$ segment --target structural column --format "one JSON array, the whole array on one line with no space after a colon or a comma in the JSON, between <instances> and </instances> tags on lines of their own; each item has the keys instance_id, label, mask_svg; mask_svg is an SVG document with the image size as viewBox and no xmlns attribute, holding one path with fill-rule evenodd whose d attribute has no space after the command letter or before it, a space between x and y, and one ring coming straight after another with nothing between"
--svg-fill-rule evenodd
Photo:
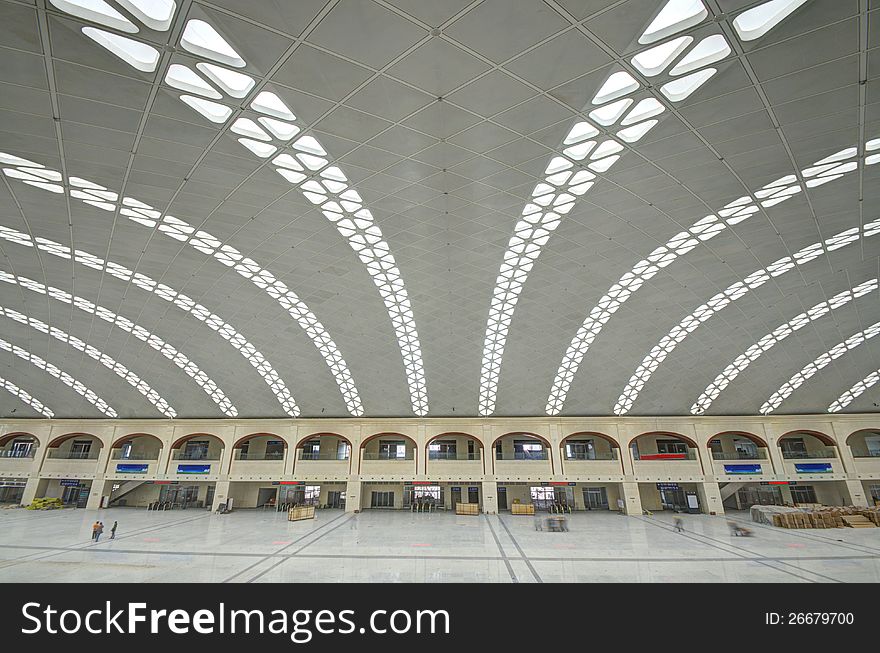
<instances>
[{"instance_id":1,"label":"structural column","mask_svg":"<svg viewBox=\"0 0 880 653\"><path fill-rule=\"evenodd\" d=\"M624 501L625 514L629 515L643 515L643 510L639 490L638 483L634 482L623 482L621 485L621 495Z\"/></svg>"},{"instance_id":2,"label":"structural column","mask_svg":"<svg viewBox=\"0 0 880 653\"><path fill-rule=\"evenodd\" d=\"M851 505L859 507L869 507L869 502L864 490L864 486L860 480L849 479L845 481L850 500Z\"/></svg>"},{"instance_id":3,"label":"structural column","mask_svg":"<svg viewBox=\"0 0 880 653\"><path fill-rule=\"evenodd\" d=\"M497 483L494 481L482 481L483 512L487 514L496 514L498 510L497 497Z\"/></svg>"},{"instance_id":4,"label":"structural column","mask_svg":"<svg viewBox=\"0 0 880 653\"><path fill-rule=\"evenodd\" d=\"M31 476L27 479L24 491L22 496L21 505L24 506L30 505L36 497L36 495L41 479L37 476Z\"/></svg>"},{"instance_id":5,"label":"structural column","mask_svg":"<svg viewBox=\"0 0 880 653\"><path fill-rule=\"evenodd\" d=\"M345 513L360 512L361 494L361 488L362 484L358 479L358 477L352 477L346 484L346 492Z\"/></svg>"},{"instance_id":6,"label":"structural column","mask_svg":"<svg viewBox=\"0 0 880 653\"><path fill-rule=\"evenodd\" d=\"M698 486L700 499L704 513L714 513L720 515L725 513L723 503L721 498L719 484L713 480L708 480L714 478L707 476L705 481Z\"/></svg>"},{"instance_id":7,"label":"structural column","mask_svg":"<svg viewBox=\"0 0 880 653\"><path fill-rule=\"evenodd\" d=\"M221 480L216 482L214 495L213 499L212 510L217 511L221 503L226 503L229 494L230 484L229 480Z\"/></svg>"}]
</instances>

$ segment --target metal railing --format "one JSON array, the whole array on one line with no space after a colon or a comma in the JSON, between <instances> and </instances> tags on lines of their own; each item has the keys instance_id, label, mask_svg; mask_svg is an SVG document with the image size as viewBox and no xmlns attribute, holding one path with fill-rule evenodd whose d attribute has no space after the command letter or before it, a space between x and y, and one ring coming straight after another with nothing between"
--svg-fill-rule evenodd
<instances>
[{"instance_id":1,"label":"metal railing","mask_svg":"<svg viewBox=\"0 0 880 653\"><path fill-rule=\"evenodd\" d=\"M823 459L836 458L837 456L835 447L826 447L810 452L782 451L783 459Z\"/></svg>"},{"instance_id":2,"label":"metal railing","mask_svg":"<svg viewBox=\"0 0 880 653\"><path fill-rule=\"evenodd\" d=\"M653 461L674 462L682 460L697 460L696 452L693 448L689 448L687 452L661 453L644 453L634 454L634 461L644 461L649 462Z\"/></svg>"},{"instance_id":3,"label":"metal railing","mask_svg":"<svg viewBox=\"0 0 880 653\"><path fill-rule=\"evenodd\" d=\"M159 452L153 453L148 453L145 451L132 450L125 456L123 450L117 449L111 453L111 459L116 460L147 460L154 461L159 459Z\"/></svg>"},{"instance_id":4,"label":"metal railing","mask_svg":"<svg viewBox=\"0 0 880 653\"><path fill-rule=\"evenodd\" d=\"M509 453L510 452L502 452L499 454L496 449L496 460L538 461L544 461L549 459L548 450L526 452L525 451Z\"/></svg>"},{"instance_id":5,"label":"metal railing","mask_svg":"<svg viewBox=\"0 0 880 653\"><path fill-rule=\"evenodd\" d=\"M265 452L259 453L253 452L243 452L239 450L236 450L234 459L237 460L250 461L257 460L280 461L284 460L284 452Z\"/></svg>"},{"instance_id":6,"label":"metal railing","mask_svg":"<svg viewBox=\"0 0 880 653\"><path fill-rule=\"evenodd\" d=\"M609 452L595 453L590 454L584 453L564 454L564 460L571 461L597 461L618 460L615 449Z\"/></svg>"},{"instance_id":7,"label":"metal railing","mask_svg":"<svg viewBox=\"0 0 880 653\"><path fill-rule=\"evenodd\" d=\"M720 452L712 451L712 459L717 460L763 460L767 459L767 451L762 448L757 450L754 454L747 452L740 451L734 452Z\"/></svg>"},{"instance_id":8,"label":"metal railing","mask_svg":"<svg viewBox=\"0 0 880 653\"><path fill-rule=\"evenodd\" d=\"M477 461L481 460L480 452L470 453L442 452L435 451L428 451L428 461Z\"/></svg>"},{"instance_id":9,"label":"metal railing","mask_svg":"<svg viewBox=\"0 0 880 653\"><path fill-rule=\"evenodd\" d=\"M384 452L362 452L362 459L368 461L377 460L393 462L396 461L410 461L414 460L414 451L407 451L403 457L401 457Z\"/></svg>"},{"instance_id":10,"label":"metal railing","mask_svg":"<svg viewBox=\"0 0 880 653\"><path fill-rule=\"evenodd\" d=\"M177 460L203 461L207 461L211 460L216 461L220 461L223 453L219 453L212 456L207 452L187 452L177 450L172 455L172 459Z\"/></svg>"},{"instance_id":11,"label":"metal railing","mask_svg":"<svg viewBox=\"0 0 880 653\"><path fill-rule=\"evenodd\" d=\"M6 450L0 450L0 458L34 458L36 451L36 447L34 447L29 450L16 450L12 449Z\"/></svg>"},{"instance_id":12,"label":"metal railing","mask_svg":"<svg viewBox=\"0 0 880 653\"><path fill-rule=\"evenodd\" d=\"M880 451L876 450L867 450L869 451L861 452L857 453L853 452L853 458L880 458Z\"/></svg>"},{"instance_id":13,"label":"metal railing","mask_svg":"<svg viewBox=\"0 0 880 653\"><path fill-rule=\"evenodd\" d=\"M342 454L335 452L307 452L301 450L299 454L299 460L312 461L338 461L342 462L350 460L349 451Z\"/></svg>"},{"instance_id":14,"label":"metal railing","mask_svg":"<svg viewBox=\"0 0 880 653\"><path fill-rule=\"evenodd\" d=\"M50 449L48 453L48 458L55 459L82 460L97 460L99 455L100 450L83 452L67 450L68 451L60 451L57 449Z\"/></svg>"}]
</instances>

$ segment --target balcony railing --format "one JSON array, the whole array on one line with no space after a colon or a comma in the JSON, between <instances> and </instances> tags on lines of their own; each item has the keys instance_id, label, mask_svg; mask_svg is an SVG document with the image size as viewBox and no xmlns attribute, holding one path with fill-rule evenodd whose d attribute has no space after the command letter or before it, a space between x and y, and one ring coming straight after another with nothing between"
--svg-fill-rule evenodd
<instances>
[{"instance_id":1,"label":"balcony railing","mask_svg":"<svg viewBox=\"0 0 880 653\"><path fill-rule=\"evenodd\" d=\"M34 458L36 450L35 446L29 450L0 450L0 458Z\"/></svg>"},{"instance_id":2,"label":"balcony railing","mask_svg":"<svg viewBox=\"0 0 880 653\"><path fill-rule=\"evenodd\" d=\"M574 453L570 454L566 453L564 459L568 461L598 461L617 460L617 455L615 449L609 452L595 453L590 454L584 453Z\"/></svg>"},{"instance_id":3,"label":"balcony railing","mask_svg":"<svg viewBox=\"0 0 880 653\"><path fill-rule=\"evenodd\" d=\"M112 452L111 459L118 460L159 460L159 452L152 453L141 450L133 450L125 454L124 451L117 449Z\"/></svg>"},{"instance_id":4,"label":"balcony railing","mask_svg":"<svg viewBox=\"0 0 880 653\"><path fill-rule=\"evenodd\" d=\"M301 451L299 455L299 460L318 461L349 461L349 452L342 453L334 452L311 452Z\"/></svg>"},{"instance_id":5,"label":"balcony railing","mask_svg":"<svg viewBox=\"0 0 880 653\"><path fill-rule=\"evenodd\" d=\"M404 457L401 457L397 455L384 452L363 452L362 456L362 460L400 461L409 461L414 460L414 452L407 451Z\"/></svg>"},{"instance_id":6,"label":"balcony railing","mask_svg":"<svg viewBox=\"0 0 880 653\"><path fill-rule=\"evenodd\" d=\"M782 455L784 459L808 459L837 458L836 449L832 447L827 447L810 452L788 451L782 451Z\"/></svg>"},{"instance_id":7,"label":"balcony railing","mask_svg":"<svg viewBox=\"0 0 880 653\"><path fill-rule=\"evenodd\" d=\"M481 457L479 452L471 453L441 452L437 451L428 451L428 457L429 461L479 461Z\"/></svg>"},{"instance_id":8,"label":"balcony railing","mask_svg":"<svg viewBox=\"0 0 880 653\"><path fill-rule=\"evenodd\" d=\"M263 452L259 453L253 452L243 452L238 449L235 453L235 460L250 461L259 460L280 461L284 459L284 452Z\"/></svg>"},{"instance_id":9,"label":"balcony railing","mask_svg":"<svg viewBox=\"0 0 880 653\"><path fill-rule=\"evenodd\" d=\"M61 451L57 449L50 449L48 453L48 458L53 459L87 460L96 460L99 455L99 450L82 452L78 451Z\"/></svg>"},{"instance_id":10,"label":"balcony railing","mask_svg":"<svg viewBox=\"0 0 880 653\"><path fill-rule=\"evenodd\" d=\"M767 452L763 449L759 449L754 453L741 451L733 452L720 452L712 451L712 458L716 460L762 460L767 459Z\"/></svg>"},{"instance_id":11,"label":"balcony railing","mask_svg":"<svg viewBox=\"0 0 880 653\"><path fill-rule=\"evenodd\" d=\"M511 453L509 452L496 452L496 460L522 460L527 461L531 460L538 461L548 460L549 458L547 449L542 451L516 451Z\"/></svg>"},{"instance_id":12,"label":"balcony railing","mask_svg":"<svg viewBox=\"0 0 880 653\"><path fill-rule=\"evenodd\" d=\"M880 451L876 450L869 450L871 451L854 452L853 455L854 458L880 458Z\"/></svg>"},{"instance_id":13,"label":"balcony railing","mask_svg":"<svg viewBox=\"0 0 880 653\"><path fill-rule=\"evenodd\" d=\"M690 448L687 452L663 453L634 453L634 459L637 461L650 461L655 460L666 461L689 460L696 460L697 457L694 449Z\"/></svg>"},{"instance_id":14,"label":"balcony railing","mask_svg":"<svg viewBox=\"0 0 880 653\"><path fill-rule=\"evenodd\" d=\"M177 460L220 460L222 453L211 455L207 452L195 452L175 451L172 456L172 459Z\"/></svg>"}]
</instances>

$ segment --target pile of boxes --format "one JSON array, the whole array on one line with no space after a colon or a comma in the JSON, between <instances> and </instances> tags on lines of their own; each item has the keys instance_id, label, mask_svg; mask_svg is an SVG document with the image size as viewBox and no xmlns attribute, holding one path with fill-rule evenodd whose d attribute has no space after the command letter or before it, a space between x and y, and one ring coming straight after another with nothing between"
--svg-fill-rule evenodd
<instances>
[{"instance_id":1,"label":"pile of boxes","mask_svg":"<svg viewBox=\"0 0 880 653\"><path fill-rule=\"evenodd\" d=\"M820 529L850 527L859 524L868 527L880 526L880 508L862 508L853 506L833 507L824 506L819 508L789 508L777 507L757 521L765 521L768 516L773 526L792 529ZM762 513L769 512L762 509Z\"/></svg>"}]
</instances>

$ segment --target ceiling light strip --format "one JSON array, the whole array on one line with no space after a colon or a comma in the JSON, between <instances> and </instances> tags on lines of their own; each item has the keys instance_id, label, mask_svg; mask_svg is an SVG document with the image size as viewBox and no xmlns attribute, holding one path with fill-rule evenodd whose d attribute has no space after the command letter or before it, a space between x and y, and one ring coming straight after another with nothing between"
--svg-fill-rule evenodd
<instances>
[{"instance_id":1,"label":"ceiling light strip","mask_svg":"<svg viewBox=\"0 0 880 653\"><path fill-rule=\"evenodd\" d=\"M742 372L771 348L808 324L827 314L831 311L876 290L878 286L877 279L871 279L850 290L839 293L828 300L818 304L781 325L749 347L720 373L704 391L690 409L691 414L698 415L704 414L721 393Z\"/></svg>"},{"instance_id":2,"label":"ceiling light strip","mask_svg":"<svg viewBox=\"0 0 880 653\"><path fill-rule=\"evenodd\" d=\"M168 286L113 262L109 262L77 249L72 256L74 261L100 271L104 271L125 282L131 281L136 286L173 304L207 325L238 350L263 378L288 413L293 416L298 416L298 408L282 380L263 355L232 326L194 300ZM162 343L150 332L103 307L95 306L83 298L73 297L65 301L75 301L91 312L123 328L161 352L174 352L172 356L184 356L168 345ZM35 242L26 234L0 225L0 239L31 247L35 246L42 251L61 258L71 258L70 249L59 243L40 238ZM237 411L212 380L191 363L180 367L207 391L210 387L212 399L225 411ZM38 292L47 292L41 284L20 278L22 283L29 282L28 287ZM48 291L55 297L63 301L67 293L50 287ZM0 281L13 282L4 273L0 273Z\"/></svg>"},{"instance_id":3,"label":"ceiling light strip","mask_svg":"<svg viewBox=\"0 0 880 653\"><path fill-rule=\"evenodd\" d=\"M54 365L20 347L0 338L0 351L7 351L51 375L75 391L102 413L108 417L114 418L118 416L116 411L93 391L66 372Z\"/></svg>"},{"instance_id":4,"label":"ceiling light strip","mask_svg":"<svg viewBox=\"0 0 880 653\"><path fill-rule=\"evenodd\" d=\"M794 375L773 394L760 408L760 412L765 415L770 414L779 407L784 400L822 369L826 367L833 361L871 339L880 333L880 322L876 322L865 330L856 333L833 347L813 360Z\"/></svg>"},{"instance_id":5,"label":"ceiling light strip","mask_svg":"<svg viewBox=\"0 0 880 653\"><path fill-rule=\"evenodd\" d=\"M79 351L84 353L110 370L143 395L160 413L169 418L175 418L178 414L161 395L145 381L118 361L78 338L38 320L11 309L0 306L0 315L32 328L42 333L47 334L59 341L67 344Z\"/></svg>"},{"instance_id":6,"label":"ceiling light strip","mask_svg":"<svg viewBox=\"0 0 880 653\"><path fill-rule=\"evenodd\" d=\"M776 277L830 252L880 233L880 218L861 227L855 227L839 233L821 242L803 248L790 257L786 256L732 284L722 292L718 293L687 316L651 349L630 379L614 407L615 414L624 415L630 410L641 390L659 366L674 349L703 323L734 301Z\"/></svg>"},{"instance_id":7,"label":"ceiling light strip","mask_svg":"<svg viewBox=\"0 0 880 653\"><path fill-rule=\"evenodd\" d=\"M45 294L52 298L75 307L89 314L94 315L143 341L170 361L192 378L218 406L224 414L230 417L236 417L239 413L226 395L212 379L184 354L155 334L106 308L95 304L84 298L76 296L54 287L44 285L27 277L17 277L0 269L0 282L13 284L40 294Z\"/></svg>"},{"instance_id":8,"label":"ceiling light strip","mask_svg":"<svg viewBox=\"0 0 880 653\"><path fill-rule=\"evenodd\" d=\"M589 311L582 325L573 337L556 373L544 411L549 415L558 415L562 410L573 380L584 357L613 314L661 269L695 248L699 242L713 238L727 228L745 221L760 210L755 198L766 208L785 201L799 192L801 188L795 175L788 175L768 183L754 194L740 197L730 202L713 214L699 220L686 231L678 233L637 263L614 284ZM850 147L823 158L801 172L807 187L812 188L837 179L857 168L856 161L851 161L857 154L856 148Z\"/></svg>"},{"instance_id":9,"label":"ceiling light strip","mask_svg":"<svg viewBox=\"0 0 880 653\"><path fill-rule=\"evenodd\" d=\"M880 380L880 370L876 370L854 385L844 393L827 408L828 412L833 413L841 411L853 401L869 389L876 385Z\"/></svg>"},{"instance_id":10,"label":"ceiling light strip","mask_svg":"<svg viewBox=\"0 0 880 653\"><path fill-rule=\"evenodd\" d=\"M15 396L45 417L50 419L54 418L54 412L44 404L29 393L7 379L0 377L0 386Z\"/></svg>"}]
</instances>

